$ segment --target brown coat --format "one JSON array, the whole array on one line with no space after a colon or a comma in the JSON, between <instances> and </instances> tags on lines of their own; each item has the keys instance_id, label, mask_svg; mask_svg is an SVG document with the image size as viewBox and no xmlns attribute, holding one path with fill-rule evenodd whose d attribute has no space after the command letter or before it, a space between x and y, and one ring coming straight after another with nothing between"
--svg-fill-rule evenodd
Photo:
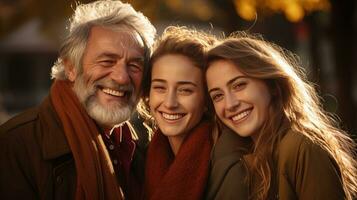
<instances>
[{"instance_id":1,"label":"brown coat","mask_svg":"<svg viewBox=\"0 0 357 200\"><path fill-rule=\"evenodd\" d=\"M31 109L17 116L0 126L0 199L73 199L76 186L76 169L72 154L63 131L60 121L48 97L39 107ZM143 177L144 169L144 144L140 143L134 154L133 167L133 172L138 176Z\"/></svg>"}]
</instances>

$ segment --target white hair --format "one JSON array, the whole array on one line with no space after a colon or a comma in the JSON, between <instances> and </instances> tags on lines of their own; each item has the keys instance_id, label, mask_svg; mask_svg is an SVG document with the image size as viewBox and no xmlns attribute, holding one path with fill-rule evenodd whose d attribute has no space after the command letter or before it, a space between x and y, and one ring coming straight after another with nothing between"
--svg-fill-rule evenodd
<instances>
[{"instance_id":1,"label":"white hair","mask_svg":"<svg viewBox=\"0 0 357 200\"><path fill-rule=\"evenodd\" d=\"M62 45L59 52L59 57L53 66L51 72L51 77L57 79L67 79L64 69L64 59L66 59L72 63L79 73L81 73L82 69L81 63L91 28L95 26L101 26L111 28L128 28L138 33L143 41L145 49L145 60L148 61L150 55L150 51L157 31L147 18L140 12L135 11L131 5L117 0L102 0L87 4L81 4L77 6L73 15L70 19L70 25L69 32ZM144 76L146 75L146 71L144 68Z\"/></svg>"}]
</instances>

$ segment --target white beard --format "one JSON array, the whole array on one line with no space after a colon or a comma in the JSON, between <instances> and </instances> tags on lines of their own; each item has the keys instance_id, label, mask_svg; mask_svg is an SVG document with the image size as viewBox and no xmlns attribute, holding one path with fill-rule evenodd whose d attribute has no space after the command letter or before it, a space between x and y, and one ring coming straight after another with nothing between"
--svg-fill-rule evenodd
<instances>
[{"instance_id":1,"label":"white beard","mask_svg":"<svg viewBox=\"0 0 357 200\"><path fill-rule=\"evenodd\" d=\"M116 124L119 124L129 119L137 102L137 98L134 94L134 89L132 85L126 86L121 86L117 84L112 81L107 81L102 79L90 85L86 86L82 73L76 78L73 89L79 99L79 100L84 107L90 117L95 120L98 124L108 126L112 126ZM128 103L124 104L121 102L117 102L111 103L107 105L102 105L98 100L95 94L98 89L97 85L102 84L110 85L114 88L123 87L130 88L131 92L131 96Z\"/></svg>"}]
</instances>

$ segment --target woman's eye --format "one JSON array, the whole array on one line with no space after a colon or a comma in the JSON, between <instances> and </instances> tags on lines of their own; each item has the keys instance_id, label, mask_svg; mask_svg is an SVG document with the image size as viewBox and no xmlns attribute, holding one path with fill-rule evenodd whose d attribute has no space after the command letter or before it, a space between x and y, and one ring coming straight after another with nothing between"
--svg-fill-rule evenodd
<instances>
[{"instance_id":1,"label":"woman's eye","mask_svg":"<svg viewBox=\"0 0 357 200\"><path fill-rule=\"evenodd\" d=\"M232 86L233 89L236 90L240 90L244 88L247 84L246 82L236 82L238 83L234 83Z\"/></svg>"},{"instance_id":2,"label":"woman's eye","mask_svg":"<svg viewBox=\"0 0 357 200\"><path fill-rule=\"evenodd\" d=\"M161 93L165 92L166 88L162 86L152 86L151 89L157 92Z\"/></svg>"},{"instance_id":3,"label":"woman's eye","mask_svg":"<svg viewBox=\"0 0 357 200\"><path fill-rule=\"evenodd\" d=\"M185 95L189 95L193 93L193 90L188 88L182 88L178 89L179 94Z\"/></svg>"},{"instance_id":4,"label":"woman's eye","mask_svg":"<svg viewBox=\"0 0 357 200\"><path fill-rule=\"evenodd\" d=\"M223 94L215 94L211 95L211 97L212 101L217 102L223 99Z\"/></svg>"}]
</instances>

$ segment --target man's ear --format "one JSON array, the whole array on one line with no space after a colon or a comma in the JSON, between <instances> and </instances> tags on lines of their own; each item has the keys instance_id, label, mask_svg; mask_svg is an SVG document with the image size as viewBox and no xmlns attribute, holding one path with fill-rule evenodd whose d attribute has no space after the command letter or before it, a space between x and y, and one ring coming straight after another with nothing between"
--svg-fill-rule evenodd
<instances>
[{"instance_id":1,"label":"man's ear","mask_svg":"<svg viewBox=\"0 0 357 200\"><path fill-rule=\"evenodd\" d=\"M64 63L65 73L67 78L73 83L77 76L77 71L73 64L67 59L65 59L63 63Z\"/></svg>"}]
</instances>

